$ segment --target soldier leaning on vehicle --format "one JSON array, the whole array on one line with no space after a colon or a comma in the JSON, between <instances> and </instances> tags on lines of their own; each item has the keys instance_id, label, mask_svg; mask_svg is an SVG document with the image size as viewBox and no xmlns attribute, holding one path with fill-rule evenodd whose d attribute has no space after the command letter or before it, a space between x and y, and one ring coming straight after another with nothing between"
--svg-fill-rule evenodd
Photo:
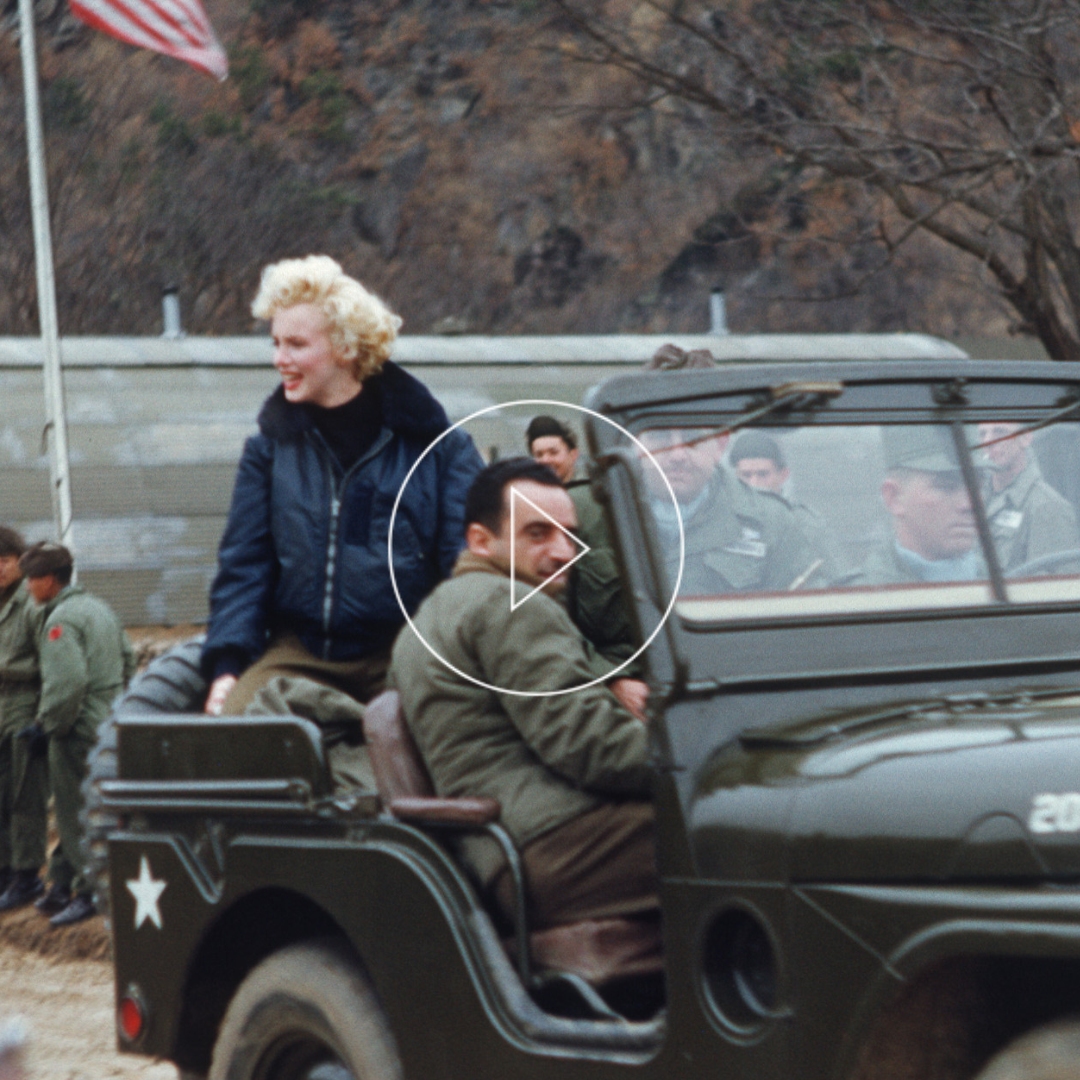
<instances>
[{"instance_id":1,"label":"soldier leaning on vehicle","mask_svg":"<svg viewBox=\"0 0 1080 1080\"><path fill-rule=\"evenodd\" d=\"M0 527L0 889L0 911L14 910L38 899L44 888L38 873L45 862L46 847L48 783L43 741L26 734L36 717L40 686L38 643L41 614L25 587L18 562L27 547L19 533L9 527Z\"/></svg>"},{"instance_id":2,"label":"soldier leaning on vehicle","mask_svg":"<svg viewBox=\"0 0 1080 1080\"><path fill-rule=\"evenodd\" d=\"M43 906L53 926L67 926L92 916L96 911L90 885L84 875L79 815L82 807L81 785L86 773L88 755L96 739L98 725L107 717L114 699L135 671L135 655L117 617L105 602L72 585L73 558L66 546L41 542L28 549L19 561L29 591L42 609L40 648L41 693L35 724L47 743L48 770L60 840L49 867L50 887Z\"/></svg>"}]
</instances>

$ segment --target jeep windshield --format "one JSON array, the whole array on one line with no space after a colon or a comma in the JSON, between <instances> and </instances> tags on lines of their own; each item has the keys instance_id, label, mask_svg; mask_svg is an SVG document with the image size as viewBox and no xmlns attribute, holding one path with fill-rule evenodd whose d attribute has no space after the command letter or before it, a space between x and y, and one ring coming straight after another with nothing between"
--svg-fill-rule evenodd
<instances>
[{"instance_id":1,"label":"jeep windshield","mask_svg":"<svg viewBox=\"0 0 1080 1080\"><path fill-rule=\"evenodd\" d=\"M699 409L691 420L644 421L625 444L636 461L637 502L669 597L677 589L676 612L686 621L711 623L735 620L1080 601L1080 429L1075 402L1038 414L1004 416L994 408L914 424L878 414L864 420L842 414L833 393L829 406L839 414L835 423L818 409L780 409L759 405L709 422Z\"/></svg>"}]
</instances>

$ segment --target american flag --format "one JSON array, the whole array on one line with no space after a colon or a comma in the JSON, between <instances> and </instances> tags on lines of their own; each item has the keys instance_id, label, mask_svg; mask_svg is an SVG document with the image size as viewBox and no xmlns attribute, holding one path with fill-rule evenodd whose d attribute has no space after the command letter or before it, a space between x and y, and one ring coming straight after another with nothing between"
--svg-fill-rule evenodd
<instances>
[{"instance_id":1,"label":"american flag","mask_svg":"<svg viewBox=\"0 0 1080 1080\"><path fill-rule=\"evenodd\" d=\"M69 0L74 15L86 24L132 45L150 49L181 60L220 79L226 78L228 71L227 57L211 26L199 0Z\"/></svg>"}]
</instances>

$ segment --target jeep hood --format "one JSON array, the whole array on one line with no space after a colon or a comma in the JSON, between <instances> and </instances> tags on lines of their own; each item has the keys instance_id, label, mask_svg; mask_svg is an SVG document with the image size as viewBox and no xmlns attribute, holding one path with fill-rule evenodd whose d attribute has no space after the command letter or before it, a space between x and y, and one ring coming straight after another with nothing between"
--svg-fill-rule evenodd
<instances>
[{"instance_id":1,"label":"jeep hood","mask_svg":"<svg viewBox=\"0 0 1080 1080\"><path fill-rule=\"evenodd\" d=\"M748 732L714 758L701 773L691 809L691 831L699 871L703 876L781 881L946 881L1080 878L1080 696L1062 697L1050 701L940 705L873 715L852 715Z\"/></svg>"}]
</instances>

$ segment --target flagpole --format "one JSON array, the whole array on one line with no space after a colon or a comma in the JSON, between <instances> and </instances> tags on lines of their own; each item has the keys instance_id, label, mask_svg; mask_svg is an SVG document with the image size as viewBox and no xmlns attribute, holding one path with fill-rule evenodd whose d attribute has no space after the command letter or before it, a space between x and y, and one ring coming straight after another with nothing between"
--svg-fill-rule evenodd
<instances>
[{"instance_id":1,"label":"flagpole","mask_svg":"<svg viewBox=\"0 0 1080 1080\"><path fill-rule=\"evenodd\" d=\"M53 514L59 541L72 549L72 507L64 389L61 362L45 161L38 87L33 0L19 0L20 44L24 89L30 187L40 328L44 355L43 365L46 429L50 452L49 461Z\"/></svg>"}]
</instances>

